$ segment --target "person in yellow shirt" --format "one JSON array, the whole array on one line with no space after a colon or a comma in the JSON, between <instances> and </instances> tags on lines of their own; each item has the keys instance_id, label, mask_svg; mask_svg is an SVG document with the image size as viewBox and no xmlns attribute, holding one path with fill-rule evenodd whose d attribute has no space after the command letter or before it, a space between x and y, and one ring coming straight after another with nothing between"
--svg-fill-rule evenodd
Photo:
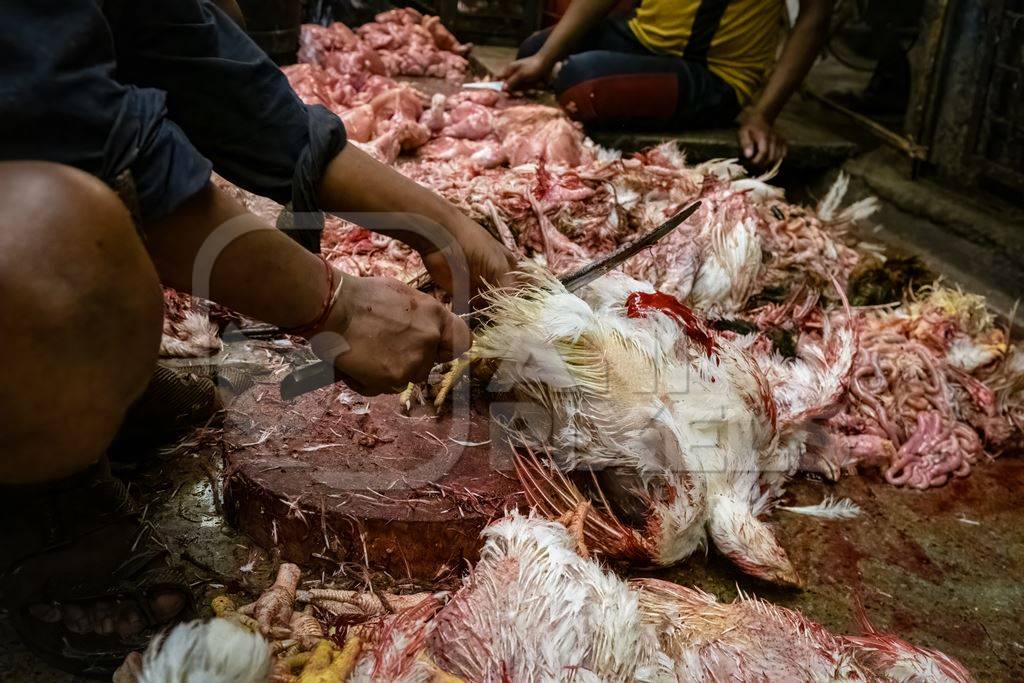
<instances>
[{"instance_id":1,"label":"person in yellow shirt","mask_svg":"<svg viewBox=\"0 0 1024 683\"><path fill-rule=\"evenodd\" d=\"M677 127L719 125L739 119L738 137L744 156L759 165L774 163L786 155L786 142L774 129L775 118L808 72L826 37L832 8L830 0L800 0L800 11L776 62L776 55L785 25L784 0L643 0L626 17L609 17L616 0L574 0L556 26L531 35L521 46L516 59L502 75L510 91L553 77L553 87L563 108L587 124L644 127Z\"/></svg>"}]
</instances>

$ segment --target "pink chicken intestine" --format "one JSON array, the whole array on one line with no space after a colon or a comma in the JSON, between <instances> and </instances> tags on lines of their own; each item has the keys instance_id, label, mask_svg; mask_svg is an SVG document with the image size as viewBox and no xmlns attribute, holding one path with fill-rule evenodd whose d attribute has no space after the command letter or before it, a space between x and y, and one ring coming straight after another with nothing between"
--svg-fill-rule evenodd
<instances>
[{"instance_id":1,"label":"pink chicken intestine","mask_svg":"<svg viewBox=\"0 0 1024 683\"><path fill-rule=\"evenodd\" d=\"M943 361L927 346L908 336L909 322L907 318L873 315L860 318L860 348L855 361L846 411L832 420L831 424L846 436L841 438L850 450L850 460L870 460L873 456L885 463L885 477L891 484L922 489L942 485L955 476L965 476L984 453L983 445L975 429L958 416L956 394ZM865 441L864 436L875 437L872 442Z\"/></svg>"}]
</instances>

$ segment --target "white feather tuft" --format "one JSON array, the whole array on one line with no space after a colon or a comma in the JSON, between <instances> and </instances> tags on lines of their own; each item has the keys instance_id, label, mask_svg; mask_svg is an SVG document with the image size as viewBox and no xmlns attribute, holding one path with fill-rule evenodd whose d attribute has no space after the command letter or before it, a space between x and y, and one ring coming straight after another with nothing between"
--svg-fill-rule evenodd
<instances>
[{"instance_id":1,"label":"white feather tuft","mask_svg":"<svg viewBox=\"0 0 1024 683\"><path fill-rule=\"evenodd\" d=\"M215 619L208 622L195 621L178 625L166 635L155 638L148 648L144 657L139 683L262 683L270 680L270 655L266 640L227 620Z\"/></svg>"},{"instance_id":2,"label":"white feather tuft","mask_svg":"<svg viewBox=\"0 0 1024 683\"><path fill-rule=\"evenodd\" d=\"M876 197L870 196L857 201L842 210L837 216L835 222L840 223L856 223L866 219L875 213L880 207L879 201Z\"/></svg>"},{"instance_id":3,"label":"white feather tuft","mask_svg":"<svg viewBox=\"0 0 1024 683\"><path fill-rule=\"evenodd\" d=\"M222 343L219 337L219 327L209 319L207 314L195 311L188 311L180 322L174 323L165 320L159 353L161 357L205 357L215 354L221 350Z\"/></svg>"},{"instance_id":4,"label":"white feather tuft","mask_svg":"<svg viewBox=\"0 0 1024 683\"><path fill-rule=\"evenodd\" d=\"M842 520L855 518L860 515L861 509L857 504L847 498L837 499L828 494L819 504L807 506L779 506L779 509L798 514L830 520Z\"/></svg>"},{"instance_id":5,"label":"white feather tuft","mask_svg":"<svg viewBox=\"0 0 1024 683\"><path fill-rule=\"evenodd\" d=\"M833 220L836 216L840 205L846 194L849 184L849 177L846 173L840 172L835 181L830 188L823 199L817 205L816 212L822 221L829 222Z\"/></svg>"}]
</instances>

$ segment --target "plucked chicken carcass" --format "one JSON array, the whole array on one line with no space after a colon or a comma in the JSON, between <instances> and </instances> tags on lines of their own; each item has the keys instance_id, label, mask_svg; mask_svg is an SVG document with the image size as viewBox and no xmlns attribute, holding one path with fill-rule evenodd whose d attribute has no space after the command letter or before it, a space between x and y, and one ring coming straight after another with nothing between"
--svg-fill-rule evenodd
<instances>
[{"instance_id":1,"label":"plucked chicken carcass","mask_svg":"<svg viewBox=\"0 0 1024 683\"><path fill-rule=\"evenodd\" d=\"M381 13L374 20L353 31L342 23L336 22L327 27L309 24L302 26L298 59L304 63L314 63L333 68L337 71L354 73L361 69L392 76L429 76L452 79L462 79L469 65L464 56L472 46L460 44L435 16L425 16L408 7Z\"/></svg>"},{"instance_id":2,"label":"plucked chicken carcass","mask_svg":"<svg viewBox=\"0 0 1024 683\"><path fill-rule=\"evenodd\" d=\"M756 362L737 345L713 333L698 316L674 298L626 276L610 274L585 288L577 298L552 277L536 269L527 271L528 284L522 290L498 292L492 296L488 322L475 340L473 355L498 362L491 388L514 391L522 402L510 426L532 443L543 446L559 470L601 472L601 486L616 504L590 513L584 525L589 539L602 553L666 565L688 556L709 536L719 550L747 572L771 581L797 584L798 576L767 525L758 520L799 464L801 425L797 413L781 424L772 390ZM547 477L535 467L524 477L531 500L556 517L582 504L585 499L567 478ZM613 520L617 511L644 528L641 534ZM814 396L832 393L813 385L807 388Z\"/></svg>"},{"instance_id":3,"label":"plucked chicken carcass","mask_svg":"<svg viewBox=\"0 0 1024 683\"><path fill-rule=\"evenodd\" d=\"M437 136L416 152L420 158L435 161L449 161L458 160L472 168L492 168L504 164L515 167L527 164L544 164L561 168L572 168L594 160L593 146L585 137L579 124L572 122L559 109L535 104L513 104L497 93L486 93L496 97L479 97L483 93L475 92L468 95L462 93L446 98L436 95L422 121Z\"/></svg>"},{"instance_id":4,"label":"plucked chicken carcass","mask_svg":"<svg viewBox=\"0 0 1024 683\"><path fill-rule=\"evenodd\" d=\"M424 76L460 80L464 77L468 67L468 62L463 55L471 49L471 45L459 43L436 16L425 16L411 8L400 8L378 14L374 21L360 26L355 32L369 46L375 50L387 67L389 75Z\"/></svg>"},{"instance_id":5,"label":"plucked chicken carcass","mask_svg":"<svg viewBox=\"0 0 1024 683\"><path fill-rule=\"evenodd\" d=\"M491 91L465 91L447 97L436 93L419 121L431 131L431 140L417 149L416 153L419 158L431 161L458 161L471 168L493 168L507 163L508 157L495 130L495 120L499 111L494 106L506 100L506 95Z\"/></svg>"}]
</instances>

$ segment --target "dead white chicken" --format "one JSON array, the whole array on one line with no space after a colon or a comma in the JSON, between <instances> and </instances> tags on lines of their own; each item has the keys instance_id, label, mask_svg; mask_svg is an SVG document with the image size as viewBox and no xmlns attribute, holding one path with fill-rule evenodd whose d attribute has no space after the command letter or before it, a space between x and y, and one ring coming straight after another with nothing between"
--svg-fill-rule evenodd
<instances>
[{"instance_id":1,"label":"dead white chicken","mask_svg":"<svg viewBox=\"0 0 1024 683\"><path fill-rule=\"evenodd\" d=\"M883 681L894 683L970 683L974 680L969 672L960 662L934 649L918 647L892 634L879 633L865 621L865 635L844 637L857 648L857 656Z\"/></svg>"},{"instance_id":2,"label":"dead white chicken","mask_svg":"<svg viewBox=\"0 0 1024 683\"><path fill-rule=\"evenodd\" d=\"M444 593L427 595L393 613L376 615L318 642L311 652L279 656L270 680L270 649L262 638L224 619L180 625L165 639L155 641L144 656L129 661L114 681L123 682L288 683L446 683L506 681L612 681L774 683L817 681L881 683L970 683L971 676L958 662L936 651L917 647L897 637L875 631L863 617L864 636L845 636L832 633L794 611L744 596L727 604L699 590L655 580L624 581L574 552L575 540L562 524L514 512L484 530L485 544L478 562L449 601Z\"/></svg>"},{"instance_id":3,"label":"dead white chicken","mask_svg":"<svg viewBox=\"0 0 1024 683\"><path fill-rule=\"evenodd\" d=\"M514 390L521 400L519 413L509 427L522 432L530 442L547 447L558 469L601 471L602 483L621 511L643 525L645 532L603 542L601 550L667 566L689 555L710 536L718 549L749 573L776 582L798 584L797 574L767 526L757 519L780 488L775 473L769 488L760 476L766 467L789 474L797 465L793 455L779 452L775 401L757 364L735 344L716 337L698 317L674 298L654 291L650 286L620 275L603 277L575 297L550 275L531 269L525 289L495 293L491 299L490 321L476 338L473 354L500 362L491 388ZM568 480L559 479L562 498L533 494L548 515L559 517L582 499ZM602 523L605 529L624 527L610 520L611 506L602 506L584 526L594 537Z\"/></svg>"},{"instance_id":4,"label":"dead white chicken","mask_svg":"<svg viewBox=\"0 0 1024 683\"><path fill-rule=\"evenodd\" d=\"M755 599L741 599L733 603L720 603L712 596L699 590L657 580L641 580L633 584L639 593L646 623L655 627L662 649L673 664L675 679L682 681L839 681L868 680L867 671L856 662L852 648L840 638L794 611L775 607Z\"/></svg>"},{"instance_id":5,"label":"dead white chicken","mask_svg":"<svg viewBox=\"0 0 1024 683\"><path fill-rule=\"evenodd\" d=\"M973 678L958 662L939 652L914 646L895 636L878 633L864 621L865 636L836 635L797 612L745 596L731 603L721 603L702 591L656 580L639 580L628 583L573 552L575 541L562 525L514 513L484 530L485 543L480 559L449 603L428 624L427 648L433 661L467 681L623 681L769 683L794 681L888 683L969 683Z\"/></svg>"},{"instance_id":6,"label":"dead white chicken","mask_svg":"<svg viewBox=\"0 0 1024 683\"><path fill-rule=\"evenodd\" d=\"M214 355L222 349L219 327L209 319L208 313L191 310L186 312L180 320L174 321L165 317L161 339L159 353L162 358L194 358Z\"/></svg>"},{"instance_id":7,"label":"dead white chicken","mask_svg":"<svg viewBox=\"0 0 1024 683\"><path fill-rule=\"evenodd\" d=\"M743 595L732 603L721 603L703 591L653 579L640 579L631 583L638 592L646 623L655 627L663 653L672 662L674 679L681 681L853 681L899 683L968 683L974 679L960 663L938 651L917 647L893 635L878 633L865 622L866 636L845 636L833 633L798 612Z\"/></svg>"},{"instance_id":8,"label":"dead white chicken","mask_svg":"<svg viewBox=\"0 0 1024 683\"><path fill-rule=\"evenodd\" d=\"M708 248L693 285L689 300L695 308L708 313L729 313L741 310L754 291L755 283L760 271L762 256L761 240L756 231L756 224L750 217L732 222L726 219L711 226L707 234Z\"/></svg>"},{"instance_id":9,"label":"dead white chicken","mask_svg":"<svg viewBox=\"0 0 1024 683\"><path fill-rule=\"evenodd\" d=\"M427 641L433 659L447 671L469 681L645 681L666 680L653 629L643 624L637 596L621 579L602 570L595 561L582 559L573 549L574 541L562 525L515 513L488 527L483 533L486 540L479 562L465 579L463 586L433 619L433 630Z\"/></svg>"},{"instance_id":10,"label":"dead white chicken","mask_svg":"<svg viewBox=\"0 0 1024 683\"><path fill-rule=\"evenodd\" d=\"M782 191L766 183L773 173L756 178L746 178L744 170L731 160L714 160L695 167L686 167L684 156L673 143L666 143L642 155L647 165L639 172L621 174L611 180L616 199L634 198L628 207L638 225L651 227L660 223L685 204L699 198L703 206L690 220L649 250L637 255L624 265L624 271L634 277L652 283L708 315L740 311L755 289L763 259L759 226L762 221L758 209L767 202L781 199ZM651 183L655 177L662 182Z\"/></svg>"}]
</instances>

